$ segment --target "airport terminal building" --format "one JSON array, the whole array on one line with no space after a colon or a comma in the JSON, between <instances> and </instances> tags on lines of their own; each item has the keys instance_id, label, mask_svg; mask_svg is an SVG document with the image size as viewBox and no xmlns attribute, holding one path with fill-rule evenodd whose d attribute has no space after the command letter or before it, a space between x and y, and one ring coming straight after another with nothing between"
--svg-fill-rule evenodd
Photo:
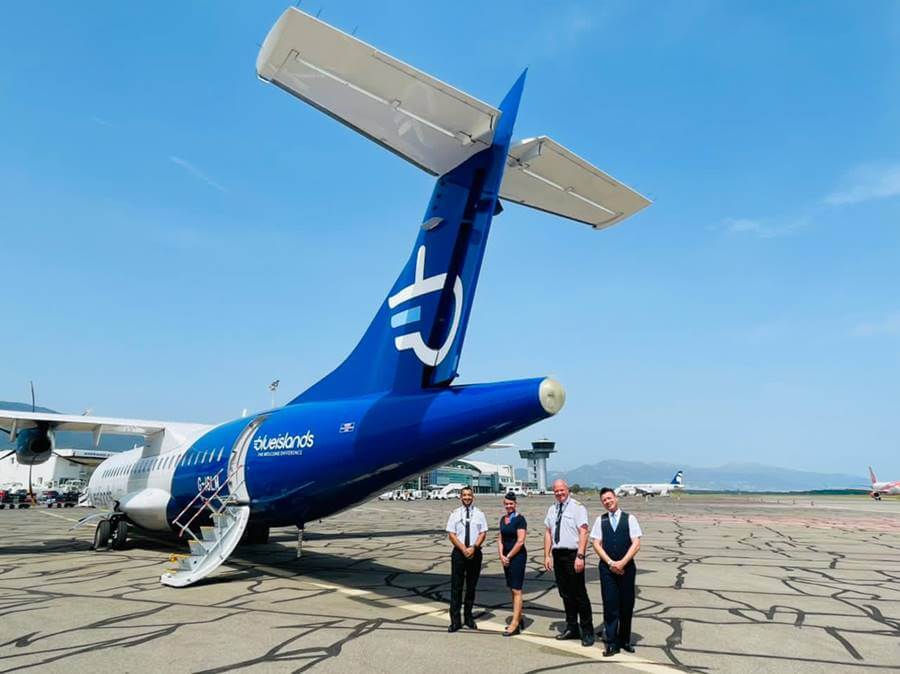
<instances>
[{"instance_id":1,"label":"airport terminal building","mask_svg":"<svg viewBox=\"0 0 900 674\"><path fill-rule=\"evenodd\" d=\"M513 465L496 464L468 459L459 459L448 464L434 469L419 476L417 480L410 481L404 487L411 489L425 490L442 487L452 484L460 484L471 487L477 493L493 494L503 493L512 486L520 486L515 477Z\"/></svg>"}]
</instances>

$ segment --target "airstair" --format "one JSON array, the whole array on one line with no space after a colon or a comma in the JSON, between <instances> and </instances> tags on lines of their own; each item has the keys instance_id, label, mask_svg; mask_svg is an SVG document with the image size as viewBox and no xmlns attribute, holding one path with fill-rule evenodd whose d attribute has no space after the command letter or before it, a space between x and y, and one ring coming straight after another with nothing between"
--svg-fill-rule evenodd
<instances>
[{"instance_id":1,"label":"airstair","mask_svg":"<svg viewBox=\"0 0 900 674\"><path fill-rule=\"evenodd\" d=\"M203 483L197 494L173 520L173 525L179 529L179 536L189 536L190 554L173 554L169 560L173 565L159 578L163 584L174 587L185 587L205 578L227 560L240 541L247 527L250 514L250 499L246 484L245 461L251 440L266 417L262 416L253 420L242 432L236 441L229 458L227 478L219 483L219 477L225 469L221 469L212 479ZM209 512L212 526L201 526L199 538L190 527L199 516ZM223 494L223 489L228 486L227 494Z\"/></svg>"},{"instance_id":2,"label":"airstair","mask_svg":"<svg viewBox=\"0 0 900 674\"><path fill-rule=\"evenodd\" d=\"M234 489L225 495L221 493L224 487L233 482L230 475L229 480L225 480L214 490L202 489L172 522L179 530L179 536L189 535L190 554L173 554L169 561L174 564L159 578L163 584L174 587L183 587L193 584L209 575L225 562L240 541L247 526L250 513L249 505L237 497ZM211 526L201 526L199 538L190 527L206 511L211 516ZM197 509L186 521L181 522L191 511L193 507Z\"/></svg>"}]
</instances>

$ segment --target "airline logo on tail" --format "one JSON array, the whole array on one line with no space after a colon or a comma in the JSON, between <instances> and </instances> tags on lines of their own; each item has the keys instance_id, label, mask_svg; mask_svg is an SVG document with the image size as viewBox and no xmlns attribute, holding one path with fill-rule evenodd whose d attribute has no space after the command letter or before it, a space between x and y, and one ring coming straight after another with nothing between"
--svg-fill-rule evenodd
<instances>
[{"instance_id":1,"label":"airline logo on tail","mask_svg":"<svg viewBox=\"0 0 900 674\"><path fill-rule=\"evenodd\" d=\"M679 470L672 479L671 484L674 485L683 485L683 471Z\"/></svg>"},{"instance_id":2,"label":"airline logo on tail","mask_svg":"<svg viewBox=\"0 0 900 674\"><path fill-rule=\"evenodd\" d=\"M408 332L394 338L394 344L398 351L411 349L422 363L429 366L437 366L446 358L456 337L462 313L463 285L458 275L454 280L453 288L454 298L454 313L450 329L443 345L437 349L432 348L427 345L420 331ZM426 247L422 244L418 249L413 283L388 298L388 307L393 310L400 305L420 297L442 290L446 282L447 272L425 278L425 267ZM422 305L416 305L391 315L391 327L396 328L419 322L422 315Z\"/></svg>"}]
</instances>

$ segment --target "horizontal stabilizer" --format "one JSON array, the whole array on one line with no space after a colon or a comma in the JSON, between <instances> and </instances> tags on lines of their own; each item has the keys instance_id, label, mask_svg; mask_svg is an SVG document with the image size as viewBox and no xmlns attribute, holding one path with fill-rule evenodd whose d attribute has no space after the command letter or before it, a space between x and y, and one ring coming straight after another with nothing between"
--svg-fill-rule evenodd
<instances>
[{"instance_id":1,"label":"horizontal stabilizer","mask_svg":"<svg viewBox=\"0 0 900 674\"><path fill-rule=\"evenodd\" d=\"M588 224L598 230L614 225L649 205L650 200L598 169L546 136L515 142L510 146L506 170L500 189L501 198Z\"/></svg>"},{"instance_id":2,"label":"horizontal stabilizer","mask_svg":"<svg viewBox=\"0 0 900 674\"><path fill-rule=\"evenodd\" d=\"M259 53L256 66L259 77L284 89L434 175L443 175L491 144L500 111L295 8L288 8L271 29Z\"/></svg>"}]
</instances>

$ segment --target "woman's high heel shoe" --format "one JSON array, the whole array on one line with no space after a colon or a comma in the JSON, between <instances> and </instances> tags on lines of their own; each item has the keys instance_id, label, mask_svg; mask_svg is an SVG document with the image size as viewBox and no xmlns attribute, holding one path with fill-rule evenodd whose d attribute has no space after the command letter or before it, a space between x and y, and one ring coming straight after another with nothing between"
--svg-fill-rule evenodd
<instances>
[{"instance_id":1,"label":"woman's high heel shoe","mask_svg":"<svg viewBox=\"0 0 900 674\"><path fill-rule=\"evenodd\" d=\"M510 637L515 636L520 634L522 630L521 627L521 623L513 630L506 630L502 633L504 637Z\"/></svg>"}]
</instances>

